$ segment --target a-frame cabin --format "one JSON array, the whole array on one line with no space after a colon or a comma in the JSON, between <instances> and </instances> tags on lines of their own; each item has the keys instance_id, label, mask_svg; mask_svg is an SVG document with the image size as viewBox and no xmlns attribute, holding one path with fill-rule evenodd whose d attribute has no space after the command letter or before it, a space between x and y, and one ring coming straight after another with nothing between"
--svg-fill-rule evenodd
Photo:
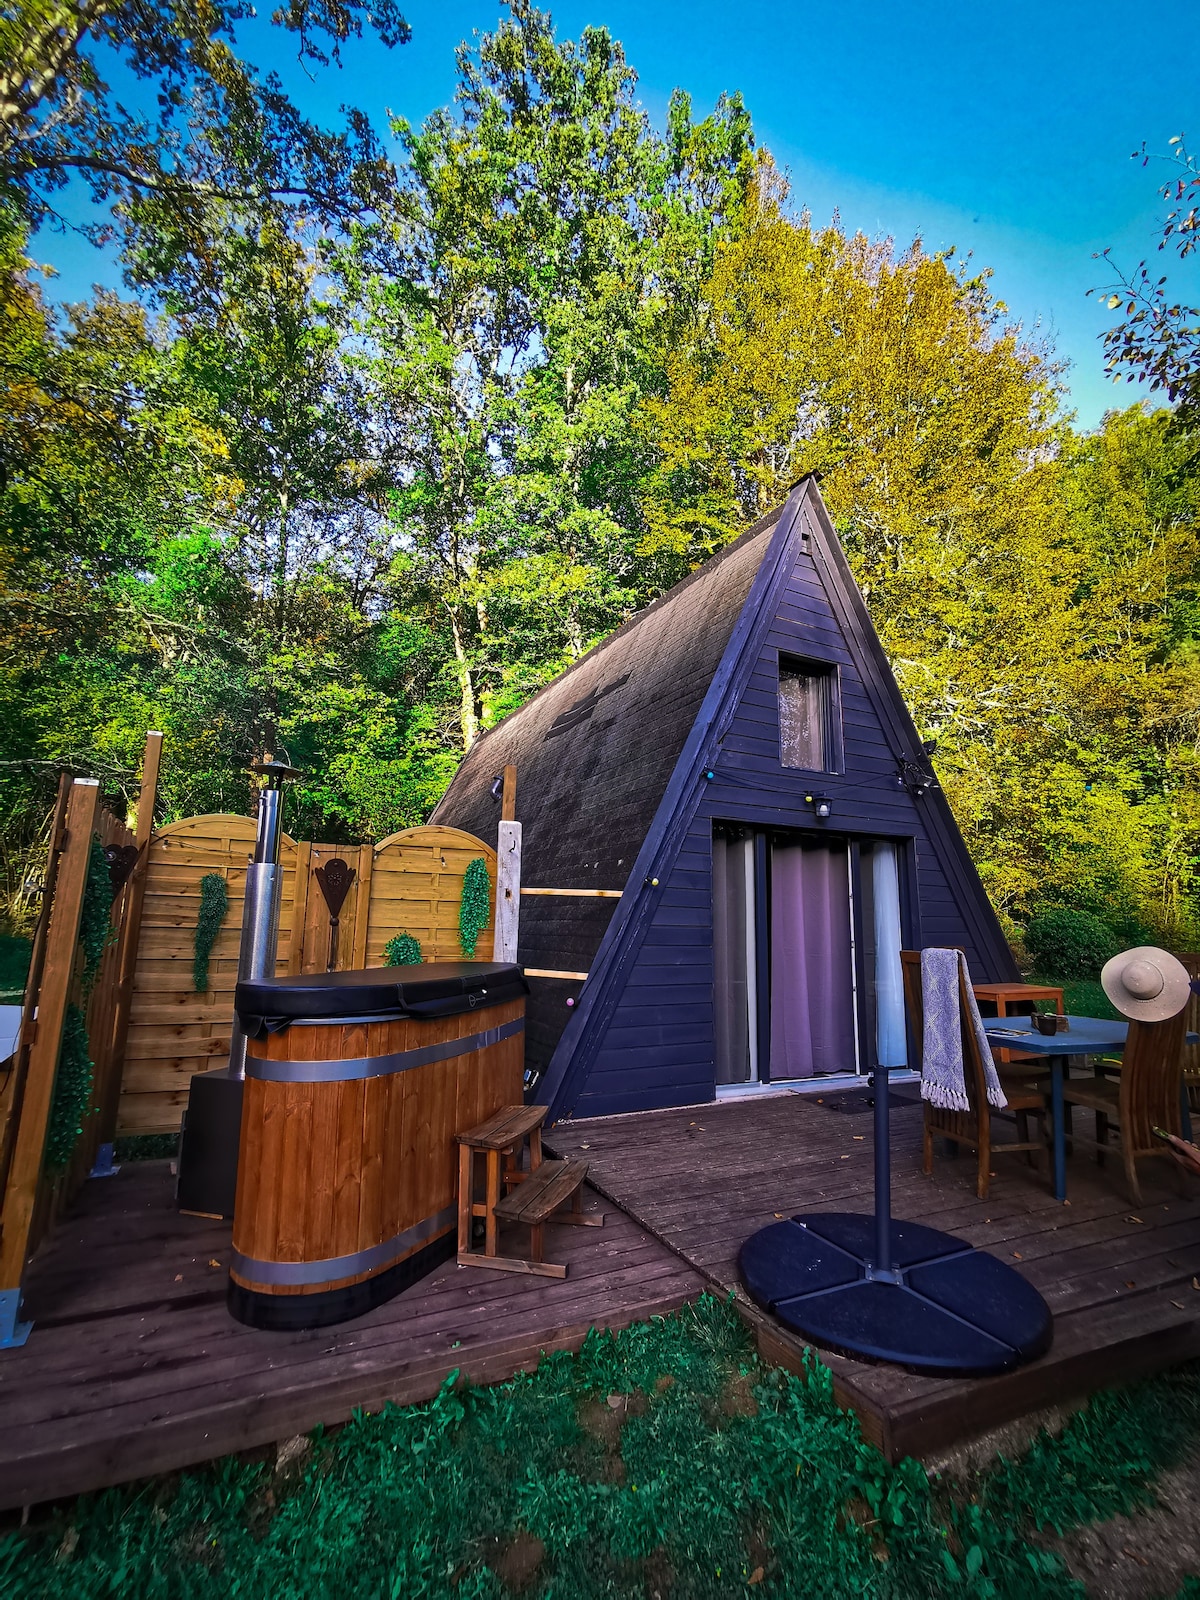
<instances>
[{"instance_id":1,"label":"a-frame cabin","mask_svg":"<svg viewBox=\"0 0 1200 1600\"><path fill-rule=\"evenodd\" d=\"M494 782L506 764L516 764L525 887L623 889L620 899L521 896L519 960L529 968L588 973L586 980L532 979L527 1056L553 1120L705 1102L723 1085L801 1079L816 1073L870 1071L882 1051L896 1067L906 1054L897 950L927 944L962 945L977 980L1017 979L1012 955L920 742L815 484L802 480L781 510L757 524L596 647L475 743L432 818L490 838L500 817Z\"/></svg>"}]
</instances>

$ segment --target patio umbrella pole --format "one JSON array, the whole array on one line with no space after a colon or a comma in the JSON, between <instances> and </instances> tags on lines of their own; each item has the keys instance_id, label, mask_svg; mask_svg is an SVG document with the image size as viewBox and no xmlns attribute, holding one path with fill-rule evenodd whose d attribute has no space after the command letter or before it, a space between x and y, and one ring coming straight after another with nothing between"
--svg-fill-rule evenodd
<instances>
[{"instance_id":1,"label":"patio umbrella pole","mask_svg":"<svg viewBox=\"0 0 1200 1600\"><path fill-rule=\"evenodd\" d=\"M858 1359L892 1363L926 1374L977 1376L1009 1370L1042 1354L1050 1345L1053 1318L1040 1294L1011 1267L960 1238L911 1222L894 1222L891 1213L890 1110L889 1067L877 1066L874 1072L874 1213L808 1213L769 1225L748 1238L739 1252L739 1273L752 1299L812 1344Z\"/></svg>"},{"instance_id":2,"label":"patio umbrella pole","mask_svg":"<svg viewBox=\"0 0 1200 1600\"><path fill-rule=\"evenodd\" d=\"M874 1091L874 1172L875 1238L874 1261L868 1275L873 1279L885 1281L899 1281L892 1269L891 1229L890 1110L889 1068L877 1065L872 1080Z\"/></svg>"}]
</instances>

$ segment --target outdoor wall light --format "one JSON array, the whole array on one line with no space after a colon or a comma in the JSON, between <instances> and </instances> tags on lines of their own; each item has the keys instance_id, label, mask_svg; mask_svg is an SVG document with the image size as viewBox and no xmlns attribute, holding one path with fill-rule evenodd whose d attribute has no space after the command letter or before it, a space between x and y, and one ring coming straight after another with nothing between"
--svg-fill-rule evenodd
<instances>
[{"instance_id":1,"label":"outdoor wall light","mask_svg":"<svg viewBox=\"0 0 1200 1600\"><path fill-rule=\"evenodd\" d=\"M811 804L818 819L828 819L832 812L833 802L831 798L824 796L816 796L808 793L805 798L807 803Z\"/></svg>"}]
</instances>

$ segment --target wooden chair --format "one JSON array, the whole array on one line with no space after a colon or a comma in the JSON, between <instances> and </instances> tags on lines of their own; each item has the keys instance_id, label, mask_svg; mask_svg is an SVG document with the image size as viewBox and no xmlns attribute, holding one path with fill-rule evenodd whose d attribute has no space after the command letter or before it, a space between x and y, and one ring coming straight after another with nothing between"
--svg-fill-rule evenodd
<instances>
[{"instance_id":1,"label":"wooden chair","mask_svg":"<svg viewBox=\"0 0 1200 1600\"><path fill-rule=\"evenodd\" d=\"M992 1157L997 1154L1022 1153L1037 1155L1042 1172L1048 1174L1046 1131L1046 1096L1042 1086L1031 1083L1027 1076L1010 1075L997 1065L997 1072L1011 1112L1015 1118L1018 1136L1017 1142L992 1143L991 1118L998 1114L987 1101L984 1064L974 1029L969 1024L966 980L960 967L959 984L959 1021L963 1051L964 1077L970 1108L966 1111L943 1110L924 1101L923 1169L926 1176L932 1175L935 1136L975 1151L977 1162L976 1193L981 1200L988 1197ZM901 951L901 957L906 999L913 1032L920 1049L924 1031L924 1014L919 951ZM1038 1138L1030 1141L1028 1122L1030 1112L1038 1119Z\"/></svg>"},{"instance_id":2,"label":"wooden chair","mask_svg":"<svg viewBox=\"0 0 1200 1600\"><path fill-rule=\"evenodd\" d=\"M1131 1021L1118 1076L1105 1076L1103 1068L1091 1079L1066 1079L1063 1096L1067 1106L1077 1105L1094 1111L1096 1135L1094 1142L1099 1163L1103 1166L1112 1123L1118 1124L1128 1193L1134 1204L1141 1204L1142 1198L1136 1170L1136 1160L1152 1156L1168 1159L1182 1187L1187 1180L1172 1159L1168 1147L1152 1137L1155 1126L1177 1135L1182 1133L1181 1094L1184 1049L1188 1020L1186 1007L1183 1013L1159 1023Z\"/></svg>"}]
</instances>

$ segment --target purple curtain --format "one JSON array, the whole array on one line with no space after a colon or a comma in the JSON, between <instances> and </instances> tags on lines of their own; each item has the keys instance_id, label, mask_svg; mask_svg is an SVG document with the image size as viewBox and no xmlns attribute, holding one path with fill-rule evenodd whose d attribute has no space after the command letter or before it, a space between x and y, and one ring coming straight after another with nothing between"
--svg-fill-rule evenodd
<instances>
[{"instance_id":1,"label":"purple curtain","mask_svg":"<svg viewBox=\"0 0 1200 1600\"><path fill-rule=\"evenodd\" d=\"M820 1072L854 1071L856 1064L847 849L845 845L820 843L777 846L772 850L771 1075L773 1079L804 1077Z\"/></svg>"}]
</instances>

